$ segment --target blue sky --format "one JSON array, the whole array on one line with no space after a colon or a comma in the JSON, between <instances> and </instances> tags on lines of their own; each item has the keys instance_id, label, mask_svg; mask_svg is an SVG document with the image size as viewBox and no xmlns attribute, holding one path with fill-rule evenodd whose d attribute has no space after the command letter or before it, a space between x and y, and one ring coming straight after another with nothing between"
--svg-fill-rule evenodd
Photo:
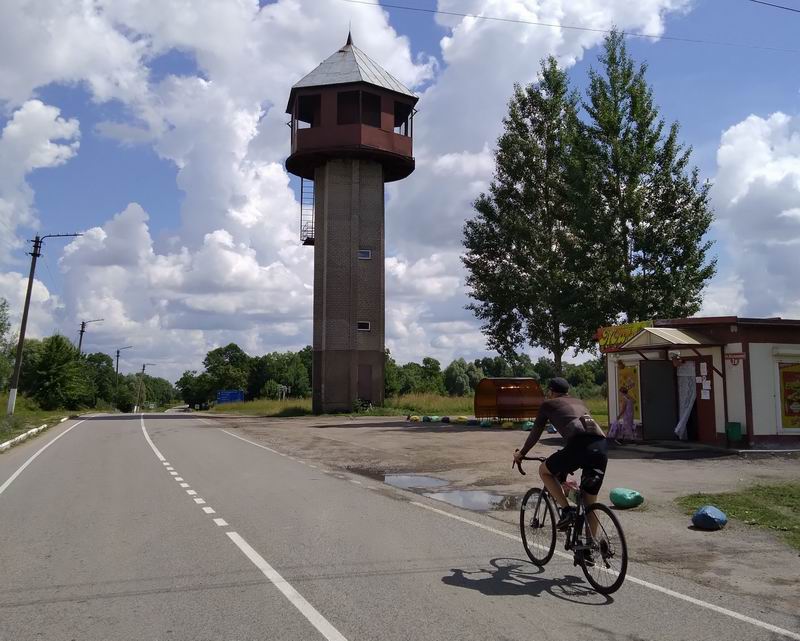
<instances>
[{"instance_id":1,"label":"blue sky","mask_svg":"<svg viewBox=\"0 0 800 641\"><path fill-rule=\"evenodd\" d=\"M800 55L755 49L630 38L630 53L650 66L648 76L665 119L680 122L684 143L694 146L694 161L705 177L713 178L716 169L715 156L722 131L753 113L798 112ZM103 223L109 211L120 211L131 201L139 202L151 215L155 232L176 227L182 194L175 181L177 171L171 162L159 158L152 148L132 145L123 146L94 132L97 123L120 116L125 108L117 102L95 104L84 87L51 84L36 91L44 103L58 105L64 116L79 118L82 132L80 154L63 166L34 172L28 180L36 193L36 206L44 231L72 231ZM800 50L797 35L800 28L800 15L740 0L700 0L684 15L671 15L667 21L667 35L706 40L732 42ZM440 40L448 30L436 24L431 14L388 8L391 26L410 39L413 52L438 56ZM168 74L186 75L198 71L192 56L174 50L156 59L150 66L154 82ZM596 48L569 71L576 88L584 88L589 66L596 63ZM407 0L391 4L435 9L436 1ZM507 24L509 30L544 29L548 27ZM352 6L350 13L361 10L360 6Z\"/></svg>"},{"instance_id":2,"label":"blue sky","mask_svg":"<svg viewBox=\"0 0 800 641\"><path fill-rule=\"evenodd\" d=\"M179 3L157 5L164 17L106 2L107 23L103 32L51 33L42 48L95 38L110 62L79 62L68 72L32 58L30 76L43 79L26 91L0 77L0 128L4 127L27 100L37 99L80 123L80 145L68 160L31 170L25 177L40 224L38 230L20 225L16 235L104 228L90 239L98 253L84 265L114 269L109 247L114 216L126 211L118 227L143 243L129 272L160 268L137 284L120 282L106 288L100 275L78 277L75 252L63 258L64 243L52 242L38 278L56 298L42 304L40 332L62 331L70 335L80 317L118 311L117 325L96 330L99 349L140 336L155 356L169 349L147 335L146 327L173 328L168 343L189 341L191 356L170 352L166 368L172 373L197 363L207 348L236 339L253 350L293 348L310 342L310 318L308 283L310 256L280 241L296 228L293 187L279 168L289 147L279 103L291 83L330 53L352 20L355 42L421 93L417 174L389 192L387 280L396 303L387 338L401 358L477 356L484 350L477 325L464 310L463 278L458 261L458 233L471 200L490 177L489 155L513 81L531 81L553 35L548 27L495 22L472 29L464 19L390 8L386 14L341 0L312 0L299 4L306 17L262 22L257 10L226 11L200 2L192 8L197 27L186 34L170 27L188 16ZM707 311L772 315L800 310L796 291L788 291L790 254L780 263L770 250L794 220L794 201L777 203L786 194L775 186L782 180L792 184L798 112L800 53L630 38L630 53L649 66L648 77L664 119L681 123L682 141L694 148L693 160L705 178L720 180L712 195L721 218L713 233L721 271L709 292ZM549 5L563 5L564 24L608 27L620 23L631 31L646 31L662 19L667 36L797 49L800 15L742 0L697 0L676 11L683 0L644 0L637 4L595 2L610 16L591 19L571 12L570 2L554 0ZM222 255L232 273L241 268L231 256L244 256L262 279L274 284L274 295L254 289L265 302L252 317L223 295L237 283L209 285L222 312L193 296L201 284L187 284ZM387 4L480 11L500 17L516 15L509 5L490 0L398 0ZM581 90L599 49L578 44L579 33L565 31L563 48L582 59L568 70L575 86ZM739 241L751 224L741 210L772 211L766 228L783 230L743 253ZM149 131L147 141L103 136L97 129L108 121ZM410 223L423 202L436 209L444 231ZM27 259L19 248L0 268L0 275L24 274ZM13 59L27 63L24 44L6 44L0 70ZM447 114L475 108L474 131L461 128ZM33 18L10 8L4 21L8 30ZM246 48L233 37L214 39L217 28L252 39ZM770 282L770 297L755 296L756 276ZM766 155L757 167L746 164L750 147ZM437 167L457 165L459 174L436 179ZM724 136L732 150L721 165L716 158ZM265 3L280 18L289 3ZM147 44L147 54L138 54L132 33ZM273 304L297 293L297 307ZM135 302L110 290L114 288L141 296ZM81 293L81 280L97 288L92 295ZM113 80L111 89L96 80L104 73ZM251 216L264 216L265 227L246 221ZM760 191L737 192L741 185L759 185ZM67 0L58 9L67 15L73 8ZM449 38L453 46L443 53L442 38ZM799 0L782 0L784 5L800 8ZM540 7L536 0L526 0L528 9ZM219 192L228 203L212 203ZM787 120L768 118L779 111ZM472 96L486 90L474 106ZM276 294L282 282L287 295Z\"/></svg>"}]
</instances>

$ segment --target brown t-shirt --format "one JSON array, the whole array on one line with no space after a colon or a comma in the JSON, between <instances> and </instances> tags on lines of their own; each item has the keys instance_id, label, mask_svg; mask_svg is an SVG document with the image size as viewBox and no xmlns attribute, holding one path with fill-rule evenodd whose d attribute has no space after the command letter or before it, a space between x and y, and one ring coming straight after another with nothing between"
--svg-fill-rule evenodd
<instances>
[{"instance_id":1,"label":"brown t-shirt","mask_svg":"<svg viewBox=\"0 0 800 641\"><path fill-rule=\"evenodd\" d=\"M522 450L524 456L536 444L541 436L547 423L551 423L563 438L568 441L575 436L581 434L600 436L605 436L601 429L592 421L581 421L582 417L590 416L589 410L580 399L565 395L546 400L541 406L532 430Z\"/></svg>"}]
</instances>

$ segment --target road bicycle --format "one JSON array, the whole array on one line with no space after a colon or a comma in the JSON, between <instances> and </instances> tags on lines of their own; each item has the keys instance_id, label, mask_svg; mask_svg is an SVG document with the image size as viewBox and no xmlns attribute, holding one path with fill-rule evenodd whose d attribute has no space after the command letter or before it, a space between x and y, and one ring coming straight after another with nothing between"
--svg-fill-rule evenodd
<instances>
[{"instance_id":1,"label":"road bicycle","mask_svg":"<svg viewBox=\"0 0 800 641\"><path fill-rule=\"evenodd\" d=\"M626 540L619 520L607 506L599 502L586 506L584 500L584 493L579 491L574 518L565 531L565 549L573 551L574 565L580 566L587 580L597 592L607 595L617 591L623 584L627 570L628 557ZM532 487L525 495L520 506L520 527L522 542L528 556L533 563L541 567L549 562L555 551L557 536L556 503L546 488ZM544 457L523 457L523 460L545 461ZM522 475L526 474L521 464L515 464Z\"/></svg>"}]
</instances>

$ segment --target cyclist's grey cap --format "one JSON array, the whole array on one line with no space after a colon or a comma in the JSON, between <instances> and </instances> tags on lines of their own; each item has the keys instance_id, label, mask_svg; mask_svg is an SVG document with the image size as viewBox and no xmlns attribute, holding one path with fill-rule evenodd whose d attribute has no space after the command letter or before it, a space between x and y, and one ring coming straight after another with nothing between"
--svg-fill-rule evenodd
<instances>
[{"instance_id":1,"label":"cyclist's grey cap","mask_svg":"<svg viewBox=\"0 0 800 641\"><path fill-rule=\"evenodd\" d=\"M568 393L570 386L567 380L561 377L558 377L551 379L548 386L550 390L556 393L564 394Z\"/></svg>"}]
</instances>

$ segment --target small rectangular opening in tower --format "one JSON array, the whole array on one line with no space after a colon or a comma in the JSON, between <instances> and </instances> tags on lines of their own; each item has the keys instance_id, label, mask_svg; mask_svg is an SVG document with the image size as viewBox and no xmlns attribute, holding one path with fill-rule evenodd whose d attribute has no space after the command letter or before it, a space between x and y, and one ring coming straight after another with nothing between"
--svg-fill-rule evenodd
<instances>
[{"instance_id":1,"label":"small rectangular opening in tower","mask_svg":"<svg viewBox=\"0 0 800 641\"><path fill-rule=\"evenodd\" d=\"M395 101L394 106L394 132L401 135L407 136L411 136L410 127L410 119L413 108L412 106L406 103Z\"/></svg>"},{"instance_id":2,"label":"small rectangular opening in tower","mask_svg":"<svg viewBox=\"0 0 800 641\"><path fill-rule=\"evenodd\" d=\"M357 324L357 330L360 331L371 331L371 323L368 321L358 321Z\"/></svg>"},{"instance_id":3,"label":"small rectangular opening in tower","mask_svg":"<svg viewBox=\"0 0 800 641\"><path fill-rule=\"evenodd\" d=\"M361 122L363 124L379 128L381 125L381 100L380 96L367 92L361 92Z\"/></svg>"},{"instance_id":4,"label":"small rectangular opening in tower","mask_svg":"<svg viewBox=\"0 0 800 641\"><path fill-rule=\"evenodd\" d=\"M370 260L372 257L372 251L369 249L359 249L358 252L358 259L363 260Z\"/></svg>"},{"instance_id":5,"label":"small rectangular opening in tower","mask_svg":"<svg viewBox=\"0 0 800 641\"><path fill-rule=\"evenodd\" d=\"M337 124L341 125L352 124L358 124L360 121L360 91L347 91L345 92L339 92L337 96Z\"/></svg>"},{"instance_id":6,"label":"small rectangular opening in tower","mask_svg":"<svg viewBox=\"0 0 800 641\"><path fill-rule=\"evenodd\" d=\"M311 128L320 126L321 106L321 94L314 94L312 95L302 95L298 97L297 104L297 114L298 128Z\"/></svg>"}]
</instances>

